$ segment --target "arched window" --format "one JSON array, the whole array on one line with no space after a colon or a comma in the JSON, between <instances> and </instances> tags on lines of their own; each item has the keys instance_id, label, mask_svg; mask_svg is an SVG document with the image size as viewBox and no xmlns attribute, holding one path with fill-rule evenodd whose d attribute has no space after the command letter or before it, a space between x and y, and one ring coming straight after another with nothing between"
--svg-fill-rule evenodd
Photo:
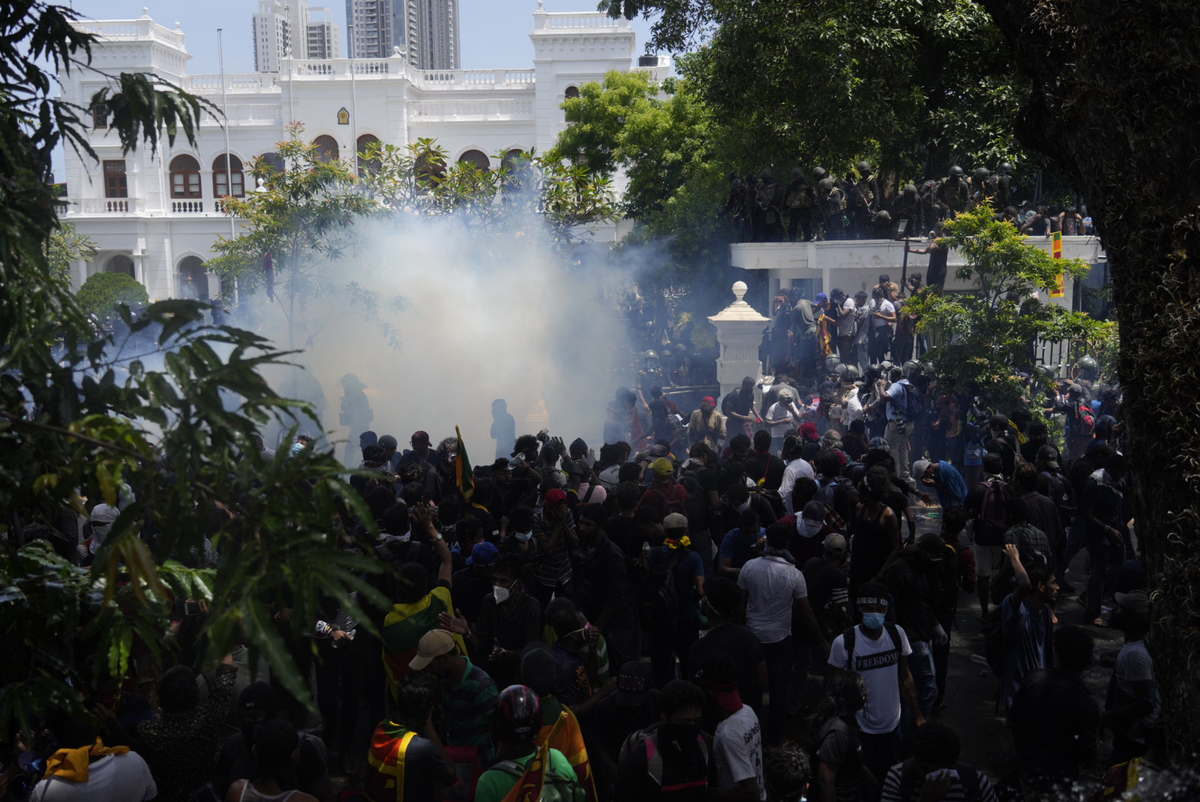
<instances>
[{"instance_id":1,"label":"arched window","mask_svg":"<svg viewBox=\"0 0 1200 802\"><path fill-rule=\"evenodd\" d=\"M185 299L196 300L207 300L209 295L207 272L203 263L199 257L189 256L181 260L178 267L178 296Z\"/></svg>"},{"instance_id":2,"label":"arched window","mask_svg":"<svg viewBox=\"0 0 1200 802\"><path fill-rule=\"evenodd\" d=\"M368 173L375 174L381 169L381 164L378 158L368 159L364 155L371 150L380 142L379 138L371 134L365 134L357 138L357 166L359 174Z\"/></svg>"},{"instance_id":3,"label":"arched window","mask_svg":"<svg viewBox=\"0 0 1200 802\"><path fill-rule=\"evenodd\" d=\"M577 86L569 86L565 91L564 95L566 100L572 99L580 97L580 92Z\"/></svg>"},{"instance_id":4,"label":"arched window","mask_svg":"<svg viewBox=\"0 0 1200 802\"><path fill-rule=\"evenodd\" d=\"M435 162L430 152L426 151L417 156L414 165L414 173L421 187L436 188L441 181L446 171L444 163Z\"/></svg>"},{"instance_id":5,"label":"arched window","mask_svg":"<svg viewBox=\"0 0 1200 802\"><path fill-rule=\"evenodd\" d=\"M323 135L316 138L313 143L316 149L316 157L319 161L327 163L338 160L340 156L338 144L333 137L327 135Z\"/></svg>"},{"instance_id":6,"label":"arched window","mask_svg":"<svg viewBox=\"0 0 1200 802\"><path fill-rule=\"evenodd\" d=\"M228 196L237 197L244 197L244 184L243 165L239 158L229 154L227 163L227 154L221 154L213 163L213 180L214 196L219 198Z\"/></svg>"},{"instance_id":7,"label":"arched window","mask_svg":"<svg viewBox=\"0 0 1200 802\"><path fill-rule=\"evenodd\" d=\"M276 152L266 152L259 157L264 166L277 173L286 171L286 164L282 157Z\"/></svg>"},{"instance_id":8,"label":"arched window","mask_svg":"<svg viewBox=\"0 0 1200 802\"><path fill-rule=\"evenodd\" d=\"M109 259L105 266L105 272L114 273L124 273L132 277L137 278L134 274L134 264L132 260L129 256L122 254L118 254Z\"/></svg>"},{"instance_id":9,"label":"arched window","mask_svg":"<svg viewBox=\"0 0 1200 802\"><path fill-rule=\"evenodd\" d=\"M486 154L478 150L468 150L459 157L458 162L461 164L471 164L483 171L488 171L490 168L490 161Z\"/></svg>"},{"instance_id":10,"label":"arched window","mask_svg":"<svg viewBox=\"0 0 1200 802\"><path fill-rule=\"evenodd\" d=\"M174 158L169 166L171 189L171 198L180 199L201 198L201 189L200 166L198 162L194 157L187 155L181 155Z\"/></svg>"}]
</instances>

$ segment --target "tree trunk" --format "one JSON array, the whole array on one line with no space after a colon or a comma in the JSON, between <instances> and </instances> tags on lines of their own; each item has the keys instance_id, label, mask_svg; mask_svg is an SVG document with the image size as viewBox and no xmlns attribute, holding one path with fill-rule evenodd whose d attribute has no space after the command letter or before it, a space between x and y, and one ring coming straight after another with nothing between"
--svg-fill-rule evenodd
<instances>
[{"instance_id":1,"label":"tree trunk","mask_svg":"<svg viewBox=\"0 0 1200 802\"><path fill-rule=\"evenodd\" d=\"M1197 157L1200 118L1200 2L1188 0L979 0L998 24L1034 85L1016 127L1023 143L1058 160L1088 204L1111 264L1121 338L1119 372L1124 389L1137 531L1151 579L1154 619L1151 640L1172 756L1181 762L1200 748L1200 695L1196 667L1200 652L1200 553L1196 543L1200 512L1200 348L1200 217L1200 161Z\"/></svg>"}]
</instances>

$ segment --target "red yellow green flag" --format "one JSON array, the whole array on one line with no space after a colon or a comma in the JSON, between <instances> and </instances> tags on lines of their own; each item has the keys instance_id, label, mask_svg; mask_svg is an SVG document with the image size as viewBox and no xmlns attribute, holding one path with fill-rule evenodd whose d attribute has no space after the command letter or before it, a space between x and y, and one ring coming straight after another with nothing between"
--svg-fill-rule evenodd
<instances>
[{"instance_id":1,"label":"red yellow green flag","mask_svg":"<svg viewBox=\"0 0 1200 802\"><path fill-rule=\"evenodd\" d=\"M1052 232L1051 253L1053 259L1063 259L1062 232ZM1059 273L1056 280L1055 285L1050 292L1050 297L1055 298L1061 298L1065 297L1065 281L1063 273Z\"/></svg>"},{"instance_id":2,"label":"red yellow green flag","mask_svg":"<svg viewBox=\"0 0 1200 802\"><path fill-rule=\"evenodd\" d=\"M546 773L549 769L550 757L550 741L564 718L560 718L551 731L551 737L544 740L529 763L525 771L501 802L540 802Z\"/></svg>"},{"instance_id":3,"label":"red yellow green flag","mask_svg":"<svg viewBox=\"0 0 1200 802\"><path fill-rule=\"evenodd\" d=\"M456 426L457 443L456 448L457 454L455 466L456 478L456 484L464 500L470 500L473 496L474 491L472 470L460 429Z\"/></svg>"}]
</instances>

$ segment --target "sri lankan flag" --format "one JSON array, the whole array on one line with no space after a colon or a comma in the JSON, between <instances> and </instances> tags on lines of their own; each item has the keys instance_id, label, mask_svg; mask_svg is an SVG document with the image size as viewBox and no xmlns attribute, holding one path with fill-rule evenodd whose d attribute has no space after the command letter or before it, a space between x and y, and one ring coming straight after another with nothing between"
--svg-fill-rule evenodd
<instances>
[{"instance_id":1,"label":"sri lankan flag","mask_svg":"<svg viewBox=\"0 0 1200 802\"><path fill-rule=\"evenodd\" d=\"M501 802L540 802L546 774L550 766L550 737L541 741L534 756L527 765L525 771ZM556 733L563 719L561 717L551 730L551 736Z\"/></svg>"},{"instance_id":2,"label":"sri lankan flag","mask_svg":"<svg viewBox=\"0 0 1200 802\"><path fill-rule=\"evenodd\" d=\"M383 660L390 687L394 690L399 680L411 673L409 664L417 652L420 639L428 632L440 627L439 613L444 612L454 615L454 608L449 588L439 586L420 600L410 604L395 604L385 617L382 633L383 645ZM466 647L460 635L453 636L461 653L466 655Z\"/></svg>"},{"instance_id":3,"label":"sri lankan flag","mask_svg":"<svg viewBox=\"0 0 1200 802\"><path fill-rule=\"evenodd\" d=\"M416 735L401 724L385 720L377 727L372 739L368 755L368 764L364 779L364 796L370 802L403 802L406 767L405 759L408 746Z\"/></svg>"},{"instance_id":4,"label":"sri lankan flag","mask_svg":"<svg viewBox=\"0 0 1200 802\"><path fill-rule=\"evenodd\" d=\"M473 496L474 491L472 470L459 427L456 425L457 444L456 449L457 456L455 465L456 477L456 484L463 499L469 501Z\"/></svg>"},{"instance_id":5,"label":"sri lankan flag","mask_svg":"<svg viewBox=\"0 0 1200 802\"><path fill-rule=\"evenodd\" d=\"M559 750L573 767L580 785L584 787L587 795L587 802L597 802L598 798L590 765L589 757L578 720L571 709L563 705L554 696L545 696L540 698L543 714L543 725L535 742L540 746L547 745L552 748Z\"/></svg>"}]
</instances>

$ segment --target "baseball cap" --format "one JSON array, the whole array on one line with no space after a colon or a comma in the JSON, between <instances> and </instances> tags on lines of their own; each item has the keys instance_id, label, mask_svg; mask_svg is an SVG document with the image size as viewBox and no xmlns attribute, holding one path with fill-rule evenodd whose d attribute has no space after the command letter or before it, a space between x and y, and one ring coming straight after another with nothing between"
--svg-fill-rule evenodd
<instances>
[{"instance_id":1,"label":"baseball cap","mask_svg":"<svg viewBox=\"0 0 1200 802\"><path fill-rule=\"evenodd\" d=\"M647 452L649 456L656 458L663 458L668 456L669 452L666 446L658 443L650 446Z\"/></svg>"},{"instance_id":2,"label":"baseball cap","mask_svg":"<svg viewBox=\"0 0 1200 802\"><path fill-rule=\"evenodd\" d=\"M816 424L811 421L807 421L802 424L800 428L800 433L801 437L807 440L815 440L819 439L818 430Z\"/></svg>"},{"instance_id":3,"label":"baseball cap","mask_svg":"<svg viewBox=\"0 0 1200 802\"><path fill-rule=\"evenodd\" d=\"M375 445L378 441L377 434L373 431L368 430L360 434L359 439L360 448L370 445Z\"/></svg>"},{"instance_id":4,"label":"baseball cap","mask_svg":"<svg viewBox=\"0 0 1200 802\"><path fill-rule=\"evenodd\" d=\"M665 517L662 524L664 529L668 531L673 530L683 530L688 529L689 524L687 519L684 515L677 513L671 513Z\"/></svg>"},{"instance_id":5,"label":"baseball cap","mask_svg":"<svg viewBox=\"0 0 1200 802\"><path fill-rule=\"evenodd\" d=\"M869 441L869 450L878 450L889 451L890 447L885 437L876 437Z\"/></svg>"},{"instance_id":6,"label":"baseball cap","mask_svg":"<svg viewBox=\"0 0 1200 802\"><path fill-rule=\"evenodd\" d=\"M1149 619L1149 599L1146 590L1135 590L1128 593L1118 593L1114 594L1114 598L1118 606L1123 610L1144 619Z\"/></svg>"},{"instance_id":7,"label":"baseball cap","mask_svg":"<svg viewBox=\"0 0 1200 802\"><path fill-rule=\"evenodd\" d=\"M474 545L472 549L471 554L466 561L466 565L470 566L475 565L481 565L486 566L492 564L498 555L498 548L493 544L489 542L482 542Z\"/></svg>"},{"instance_id":8,"label":"baseball cap","mask_svg":"<svg viewBox=\"0 0 1200 802\"><path fill-rule=\"evenodd\" d=\"M701 399L701 403L705 403L709 404L714 407L718 404L713 396L706 396Z\"/></svg>"},{"instance_id":9,"label":"baseball cap","mask_svg":"<svg viewBox=\"0 0 1200 802\"><path fill-rule=\"evenodd\" d=\"M395 437L390 435L385 435L378 438L377 444L384 449L391 449L395 450L398 446L398 443Z\"/></svg>"},{"instance_id":10,"label":"baseball cap","mask_svg":"<svg viewBox=\"0 0 1200 802\"><path fill-rule=\"evenodd\" d=\"M1054 445L1044 445L1038 448L1036 456L1036 462L1044 462L1047 466L1056 470L1060 468L1060 452Z\"/></svg>"},{"instance_id":11,"label":"baseball cap","mask_svg":"<svg viewBox=\"0 0 1200 802\"><path fill-rule=\"evenodd\" d=\"M255 711L264 711L268 717L275 713L278 708L278 701L277 694L273 686L263 681L258 681L249 685L243 690L238 698L238 704L239 712L244 713Z\"/></svg>"},{"instance_id":12,"label":"baseball cap","mask_svg":"<svg viewBox=\"0 0 1200 802\"><path fill-rule=\"evenodd\" d=\"M431 443L430 437L428 433L424 431L417 431L412 434L411 441L413 445L420 443L422 443L427 445Z\"/></svg>"},{"instance_id":13,"label":"baseball cap","mask_svg":"<svg viewBox=\"0 0 1200 802\"><path fill-rule=\"evenodd\" d=\"M921 459L914 462L912 468L912 476L916 479L923 477L926 471L932 463L929 460Z\"/></svg>"},{"instance_id":14,"label":"baseball cap","mask_svg":"<svg viewBox=\"0 0 1200 802\"><path fill-rule=\"evenodd\" d=\"M817 500L812 500L807 503L803 509L802 517L811 520L822 521L826 518L827 512L825 504Z\"/></svg>"},{"instance_id":15,"label":"baseball cap","mask_svg":"<svg viewBox=\"0 0 1200 802\"><path fill-rule=\"evenodd\" d=\"M428 632L420 639L417 654L409 663L409 668L417 671L424 670L435 658L456 651L456 645L453 634L443 629L436 629Z\"/></svg>"},{"instance_id":16,"label":"baseball cap","mask_svg":"<svg viewBox=\"0 0 1200 802\"><path fill-rule=\"evenodd\" d=\"M917 540L917 544L918 550L925 552L930 559L935 561L939 561L943 559L945 548L945 543L939 534L930 532L921 535Z\"/></svg>"},{"instance_id":17,"label":"baseball cap","mask_svg":"<svg viewBox=\"0 0 1200 802\"><path fill-rule=\"evenodd\" d=\"M844 535L833 533L826 536L823 542L823 546L826 553L836 555L844 555L847 550L847 542Z\"/></svg>"},{"instance_id":18,"label":"baseball cap","mask_svg":"<svg viewBox=\"0 0 1200 802\"><path fill-rule=\"evenodd\" d=\"M822 291L815 296L815 300L819 303L828 301L828 295Z\"/></svg>"},{"instance_id":19,"label":"baseball cap","mask_svg":"<svg viewBox=\"0 0 1200 802\"><path fill-rule=\"evenodd\" d=\"M622 665L617 679L616 704L622 707L639 707L645 704L651 693L652 685L652 669L649 664L639 661L628 661Z\"/></svg>"},{"instance_id":20,"label":"baseball cap","mask_svg":"<svg viewBox=\"0 0 1200 802\"><path fill-rule=\"evenodd\" d=\"M543 500L543 506L556 506L561 504L565 504L567 500L567 496L566 492L559 488L552 488L545 493Z\"/></svg>"},{"instance_id":21,"label":"baseball cap","mask_svg":"<svg viewBox=\"0 0 1200 802\"><path fill-rule=\"evenodd\" d=\"M700 683L721 709L730 713L734 713L742 709L744 705L741 699L735 678L714 666L710 668L706 666L696 673Z\"/></svg>"},{"instance_id":22,"label":"baseball cap","mask_svg":"<svg viewBox=\"0 0 1200 802\"><path fill-rule=\"evenodd\" d=\"M664 456L658 458L651 463L650 467L656 476L665 478L671 476L674 472L674 466L670 460Z\"/></svg>"}]
</instances>

